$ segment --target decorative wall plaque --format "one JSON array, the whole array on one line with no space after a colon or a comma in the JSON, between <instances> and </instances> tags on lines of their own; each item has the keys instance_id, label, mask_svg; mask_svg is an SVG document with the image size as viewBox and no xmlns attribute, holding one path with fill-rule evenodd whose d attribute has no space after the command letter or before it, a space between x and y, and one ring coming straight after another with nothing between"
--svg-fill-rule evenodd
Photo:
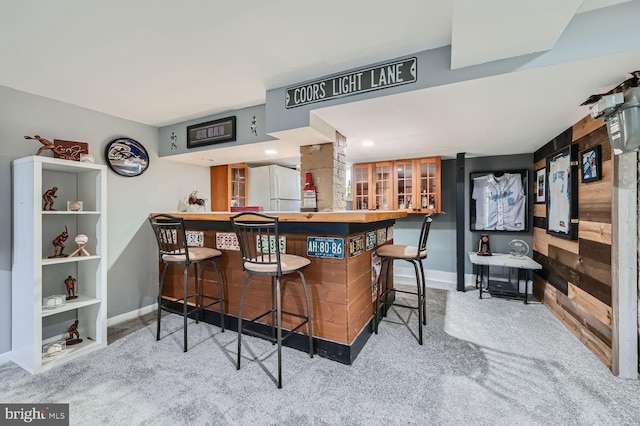
<instances>
[{"instance_id":1,"label":"decorative wall plaque","mask_svg":"<svg viewBox=\"0 0 640 426\"><path fill-rule=\"evenodd\" d=\"M80 161L81 154L88 154L88 143L82 142L63 140L54 139L54 158L60 158L69 160Z\"/></svg>"},{"instance_id":2,"label":"decorative wall plaque","mask_svg":"<svg viewBox=\"0 0 640 426\"><path fill-rule=\"evenodd\" d=\"M236 141L236 117L234 116L229 117L189 126L187 128L187 148L191 148L227 142Z\"/></svg>"}]
</instances>

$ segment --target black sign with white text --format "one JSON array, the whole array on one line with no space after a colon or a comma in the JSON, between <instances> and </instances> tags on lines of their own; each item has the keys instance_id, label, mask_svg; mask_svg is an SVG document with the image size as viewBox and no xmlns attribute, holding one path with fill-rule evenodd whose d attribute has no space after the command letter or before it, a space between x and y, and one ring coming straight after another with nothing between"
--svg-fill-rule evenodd
<instances>
[{"instance_id":1,"label":"black sign with white text","mask_svg":"<svg viewBox=\"0 0 640 426\"><path fill-rule=\"evenodd\" d=\"M344 74L286 89L285 107L290 108L371 91L417 82L417 57L410 58Z\"/></svg>"},{"instance_id":2,"label":"black sign with white text","mask_svg":"<svg viewBox=\"0 0 640 426\"><path fill-rule=\"evenodd\" d=\"M226 142L235 141L236 139L236 116L225 118L189 126L187 128L187 148L192 148L200 146L208 145Z\"/></svg>"}]
</instances>

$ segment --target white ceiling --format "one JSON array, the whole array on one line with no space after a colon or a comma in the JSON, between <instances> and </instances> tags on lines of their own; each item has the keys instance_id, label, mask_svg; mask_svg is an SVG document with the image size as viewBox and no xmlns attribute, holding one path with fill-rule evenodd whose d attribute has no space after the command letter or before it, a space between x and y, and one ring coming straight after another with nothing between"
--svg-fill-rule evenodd
<instances>
[{"instance_id":1,"label":"white ceiling","mask_svg":"<svg viewBox=\"0 0 640 426\"><path fill-rule=\"evenodd\" d=\"M550 49L575 14L623 2L619 0L539 0L535 2L518 0L397 0L393 2L367 0L308 2L296 0L251 1L171 0L106 1L66 0L2 0L0 7L0 85L40 95L150 125L161 126L264 103L266 91L376 62L452 44L452 69ZM619 83L628 71L640 68L640 56L637 51L468 81L317 110L313 112L348 138L347 158L349 162L431 155L455 156L457 152L479 155L531 153L589 112L586 107L576 107L590 94ZM254 158L241 148L216 150L215 157L229 162L256 161L264 156L259 148L251 151ZM296 161L297 146L294 141L275 144L283 162ZM364 149L360 143L367 138L375 142L374 148ZM195 154L182 160L197 163Z\"/></svg>"}]
</instances>

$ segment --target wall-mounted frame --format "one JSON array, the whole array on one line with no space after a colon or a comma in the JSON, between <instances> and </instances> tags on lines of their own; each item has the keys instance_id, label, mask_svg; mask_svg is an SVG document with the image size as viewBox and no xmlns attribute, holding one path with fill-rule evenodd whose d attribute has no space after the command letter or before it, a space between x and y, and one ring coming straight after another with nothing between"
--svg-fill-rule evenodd
<instances>
[{"instance_id":1,"label":"wall-mounted frame","mask_svg":"<svg viewBox=\"0 0 640 426\"><path fill-rule=\"evenodd\" d=\"M149 167L149 156L146 150L142 144L135 140L130 138L117 138L106 145L105 152L105 158L108 165L113 171L119 175L127 177L134 177L143 173Z\"/></svg>"},{"instance_id":2,"label":"wall-mounted frame","mask_svg":"<svg viewBox=\"0 0 640 426\"><path fill-rule=\"evenodd\" d=\"M566 239L577 239L578 233L578 158L577 145L572 144L547 157L546 161L547 187L547 233Z\"/></svg>"},{"instance_id":3,"label":"wall-mounted frame","mask_svg":"<svg viewBox=\"0 0 640 426\"><path fill-rule=\"evenodd\" d=\"M227 142L236 141L236 116L232 116L190 126L187 127L187 148L191 148Z\"/></svg>"},{"instance_id":4,"label":"wall-mounted frame","mask_svg":"<svg viewBox=\"0 0 640 426\"><path fill-rule=\"evenodd\" d=\"M583 150L580 154L581 174L582 182L586 183L602 179L601 156L601 145L596 145L596 146Z\"/></svg>"},{"instance_id":5,"label":"wall-mounted frame","mask_svg":"<svg viewBox=\"0 0 640 426\"><path fill-rule=\"evenodd\" d=\"M528 231L528 200L527 189L529 185L528 170L524 169L508 170L484 172L470 172L470 231L491 231L524 232Z\"/></svg>"},{"instance_id":6,"label":"wall-mounted frame","mask_svg":"<svg viewBox=\"0 0 640 426\"><path fill-rule=\"evenodd\" d=\"M535 203L546 203L546 168L542 168L535 171L535 177L534 186L535 192Z\"/></svg>"}]
</instances>

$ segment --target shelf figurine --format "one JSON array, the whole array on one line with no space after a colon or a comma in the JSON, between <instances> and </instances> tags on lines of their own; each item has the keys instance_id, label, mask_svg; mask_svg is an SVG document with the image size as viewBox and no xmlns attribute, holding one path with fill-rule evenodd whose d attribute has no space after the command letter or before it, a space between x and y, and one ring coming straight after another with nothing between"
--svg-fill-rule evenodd
<instances>
[{"instance_id":1,"label":"shelf figurine","mask_svg":"<svg viewBox=\"0 0 640 426\"><path fill-rule=\"evenodd\" d=\"M78 297L75 290L76 279L69 275L65 280L64 282L66 286L67 295L66 300L70 300L75 299Z\"/></svg>"},{"instance_id":2,"label":"shelf figurine","mask_svg":"<svg viewBox=\"0 0 640 426\"><path fill-rule=\"evenodd\" d=\"M44 202L43 206L43 210L46 211L51 211L56 210L53 208L54 198L57 198L56 191L57 193L58 188L54 186L45 192L42 197Z\"/></svg>"},{"instance_id":3,"label":"shelf figurine","mask_svg":"<svg viewBox=\"0 0 640 426\"><path fill-rule=\"evenodd\" d=\"M69 337L66 341L66 345L68 346L78 344L82 342L82 338L81 340L78 330L78 327L79 321L76 319L72 325L71 325L67 331L69 333ZM76 336L75 338L73 337Z\"/></svg>"},{"instance_id":4,"label":"shelf figurine","mask_svg":"<svg viewBox=\"0 0 640 426\"><path fill-rule=\"evenodd\" d=\"M75 251L68 255L68 257L72 257L76 255L80 256L82 255L86 256L90 256L90 253L85 249L85 245L86 245L88 241L88 237L86 235L80 234L75 237L75 241L78 247Z\"/></svg>"},{"instance_id":5,"label":"shelf figurine","mask_svg":"<svg viewBox=\"0 0 640 426\"><path fill-rule=\"evenodd\" d=\"M39 141L43 146L39 149L35 155L39 155L45 151L48 150L52 151L54 154L63 155L64 153L64 149L62 146L56 145L48 140L38 135L32 136L24 136L24 139L28 139L35 140Z\"/></svg>"},{"instance_id":6,"label":"shelf figurine","mask_svg":"<svg viewBox=\"0 0 640 426\"><path fill-rule=\"evenodd\" d=\"M204 211L204 208L206 201L205 199L198 198L197 191L197 189L190 194L188 198L188 202L187 211L191 212L198 211Z\"/></svg>"},{"instance_id":7,"label":"shelf figurine","mask_svg":"<svg viewBox=\"0 0 640 426\"><path fill-rule=\"evenodd\" d=\"M62 253L65 247L64 243L68 238L68 232L66 224L65 226L65 230L55 238L52 242L54 249L54 255L48 257L51 258L67 257L68 256ZM57 252L59 248L59 253Z\"/></svg>"}]
</instances>

